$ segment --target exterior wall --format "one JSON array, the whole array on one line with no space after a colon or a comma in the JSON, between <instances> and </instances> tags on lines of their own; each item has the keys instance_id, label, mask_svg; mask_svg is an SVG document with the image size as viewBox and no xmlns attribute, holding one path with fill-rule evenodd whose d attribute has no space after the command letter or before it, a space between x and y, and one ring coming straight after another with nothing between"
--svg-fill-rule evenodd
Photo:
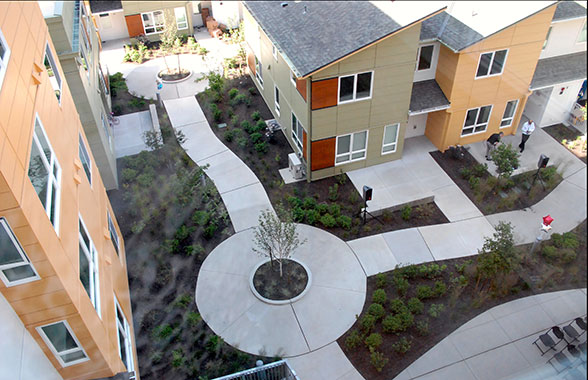
<instances>
[{"instance_id":1,"label":"exterior wall","mask_svg":"<svg viewBox=\"0 0 588 380\"><path fill-rule=\"evenodd\" d=\"M193 33L192 16L192 2L188 1L122 1L123 13L127 20L127 24L129 31L129 36L134 37L134 34L129 26L129 15L133 21L133 25L139 25L133 18L134 15L139 15L144 12L158 11L159 10L164 11L164 15L166 23L171 22L176 23L175 19L174 8L183 7L185 8L188 25L188 28L176 31L178 35L186 34L191 36ZM158 41L161 37L161 33L152 34L146 36L152 41ZM141 31L144 32L140 16L138 22L141 23Z\"/></svg>"},{"instance_id":2,"label":"exterior wall","mask_svg":"<svg viewBox=\"0 0 588 380\"><path fill-rule=\"evenodd\" d=\"M108 88L102 86L99 76L105 78L103 83L107 84L106 74L100 70L100 41L93 22L88 17L88 34L91 48L87 53L87 72L79 62L79 49L81 49L83 31L81 25L79 31L79 46L75 46L72 54L72 39L58 39L58 42L54 42L56 48L66 81L73 96L74 102L94 156L105 186L108 190L118 188L118 178L114 148L114 141L112 128L103 124L103 117L106 121L111 108L111 102ZM73 31L73 25L74 15L73 2L64 2L62 15L45 19L52 39L54 35L59 37ZM89 6L85 14L89 15Z\"/></svg>"},{"instance_id":3,"label":"exterior wall","mask_svg":"<svg viewBox=\"0 0 588 380\"><path fill-rule=\"evenodd\" d=\"M106 12L92 15L98 29L101 42L117 39L128 38L129 33L122 10L112 12Z\"/></svg>"},{"instance_id":4,"label":"exterior wall","mask_svg":"<svg viewBox=\"0 0 588 380\"><path fill-rule=\"evenodd\" d=\"M406 127L405 138L420 136L424 135L427 121L428 115L427 113L413 116L409 116Z\"/></svg>"},{"instance_id":5,"label":"exterior wall","mask_svg":"<svg viewBox=\"0 0 588 380\"><path fill-rule=\"evenodd\" d=\"M553 90L548 100L543 114L540 120L536 120L538 126L543 127L557 124L563 122L567 122L576 100L584 79L580 79L575 81L553 85Z\"/></svg>"},{"instance_id":6,"label":"exterior wall","mask_svg":"<svg viewBox=\"0 0 588 380\"><path fill-rule=\"evenodd\" d=\"M39 275L40 279L23 284L8 287L0 281L0 291L48 359L63 378L85 379L110 376L126 370L119 356L114 301L115 293L131 328L135 365L137 369L136 354L124 246L120 230L116 227L121 243L119 257L108 234L107 213L108 209L117 225L91 151L92 167L91 187L80 164L78 149L79 134L87 141L67 83L62 84L61 103L57 100L43 65L44 50L48 40L51 51L56 52L37 2L0 2L0 27L12 52L0 93L0 109L9 111L0 113L0 217L4 217ZM59 212L59 233L54 229L28 176L35 115L39 117L61 168L61 186ZM66 367L62 367L36 330L37 327L63 320L67 321L90 360ZM78 224L79 215L83 219L98 253L100 284L101 317L97 314L80 280ZM57 59L57 70L65 77L63 68Z\"/></svg>"},{"instance_id":7,"label":"exterior wall","mask_svg":"<svg viewBox=\"0 0 588 380\"><path fill-rule=\"evenodd\" d=\"M515 133L529 93L528 89L555 9L554 5L484 40L465 49L459 53L454 53L442 45L440 51L436 77L437 81L451 103L450 110L444 111L445 117L428 117L426 135L442 151L455 144L464 145L484 140L491 134L498 131L504 110L508 101L518 99L519 101L513 122L510 127L499 129L508 135ZM501 75L489 77L475 78L479 60L481 54L502 49L508 49L504 70ZM488 125L485 131L461 137L461 133L464 123L467 110L493 104ZM440 123L447 123L440 132Z\"/></svg>"},{"instance_id":8,"label":"exterior wall","mask_svg":"<svg viewBox=\"0 0 588 380\"><path fill-rule=\"evenodd\" d=\"M541 51L540 59L575 53L582 51L586 51L587 43L585 42L578 43L577 40L580 32L586 20L586 16L584 18L560 21L551 23L551 31L544 50Z\"/></svg>"},{"instance_id":9,"label":"exterior wall","mask_svg":"<svg viewBox=\"0 0 588 380\"><path fill-rule=\"evenodd\" d=\"M212 11L211 14L213 14L216 21L227 26L229 29L237 28L241 19L242 19L243 9L242 5L240 1L223 1L215 0L211 2Z\"/></svg>"},{"instance_id":10,"label":"exterior wall","mask_svg":"<svg viewBox=\"0 0 588 380\"><path fill-rule=\"evenodd\" d=\"M423 42L419 44L419 48L423 46L433 45L434 47L431 64L431 66L429 69L417 71L418 61L416 61L415 68L414 77L413 81L416 82L435 79L436 69L437 71L437 65L439 58L440 46L441 46L439 42ZM418 55L418 49L417 52Z\"/></svg>"}]
</instances>

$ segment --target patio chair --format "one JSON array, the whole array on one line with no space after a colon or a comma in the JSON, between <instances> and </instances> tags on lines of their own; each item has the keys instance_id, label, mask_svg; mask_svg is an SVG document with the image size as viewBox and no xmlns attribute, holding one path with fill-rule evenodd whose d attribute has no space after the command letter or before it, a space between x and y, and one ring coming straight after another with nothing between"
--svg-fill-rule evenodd
<instances>
[{"instance_id":1,"label":"patio chair","mask_svg":"<svg viewBox=\"0 0 588 380\"><path fill-rule=\"evenodd\" d=\"M551 349L556 351L555 346L561 342L564 338L564 334L558 326L554 326L549 330L543 334L542 334L533 342L541 352L542 356L546 353ZM540 341L547 348L545 351L539 346L538 341ZM555 341L549 334L550 330L556 338Z\"/></svg>"},{"instance_id":2,"label":"patio chair","mask_svg":"<svg viewBox=\"0 0 588 380\"><path fill-rule=\"evenodd\" d=\"M585 319L579 317L575 319L576 324L582 331L580 335L581 335L586 332L587 328L587 324Z\"/></svg>"},{"instance_id":3,"label":"patio chair","mask_svg":"<svg viewBox=\"0 0 588 380\"><path fill-rule=\"evenodd\" d=\"M563 327L563 330L568 337L570 338L569 342L568 339L564 337L565 341L569 344L575 341L577 341L581 334L578 330L572 326L578 320L573 320L568 325ZM580 329L580 331L584 331L582 330Z\"/></svg>"}]
</instances>

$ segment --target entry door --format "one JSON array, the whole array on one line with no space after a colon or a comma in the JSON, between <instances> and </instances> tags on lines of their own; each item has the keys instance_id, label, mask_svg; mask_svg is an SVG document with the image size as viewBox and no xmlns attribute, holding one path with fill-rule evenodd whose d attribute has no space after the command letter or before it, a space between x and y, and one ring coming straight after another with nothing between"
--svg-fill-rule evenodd
<instances>
[{"instance_id":1,"label":"entry door","mask_svg":"<svg viewBox=\"0 0 588 380\"><path fill-rule=\"evenodd\" d=\"M550 87L542 89L536 90L529 96L523 114L527 119L531 119L535 121L536 125L543 126L541 122L549 99L553 90L553 87Z\"/></svg>"}]
</instances>

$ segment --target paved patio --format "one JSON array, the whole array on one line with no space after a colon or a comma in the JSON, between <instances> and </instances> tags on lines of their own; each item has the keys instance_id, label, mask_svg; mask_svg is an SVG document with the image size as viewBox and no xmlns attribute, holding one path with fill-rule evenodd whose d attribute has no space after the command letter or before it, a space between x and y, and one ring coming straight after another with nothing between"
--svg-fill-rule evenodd
<instances>
[{"instance_id":1,"label":"paved patio","mask_svg":"<svg viewBox=\"0 0 588 380\"><path fill-rule=\"evenodd\" d=\"M153 127L151 117L149 111L142 111L125 115L119 116L119 124L113 126L115 144L115 154L117 159L126 156L137 154L144 150L149 150L149 147L144 143L143 134L148 131L152 131Z\"/></svg>"}]
</instances>

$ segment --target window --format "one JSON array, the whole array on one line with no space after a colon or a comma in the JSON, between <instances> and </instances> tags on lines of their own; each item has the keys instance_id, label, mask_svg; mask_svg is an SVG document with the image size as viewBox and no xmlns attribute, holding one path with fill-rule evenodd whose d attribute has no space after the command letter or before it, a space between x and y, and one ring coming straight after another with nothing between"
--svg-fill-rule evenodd
<instances>
[{"instance_id":1,"label":"window","mask_svg":"<svg viewBox=\"0 0 588 380\"><path fill-rule=\"evenodd\" d=\"M47 43L44 60L44 64L52 86L59 103L60 103L61 94L62 90L62 81L59 73L49 46Z\"/></svg>"},{"instance_id":2,"label":"window","mask_svg":"<svg viewBox=\"0 0 588 380\"><path fill-rule=\"evenodd\" d=\"M100 84L100 90L103 91L104 94L108 95L110 92L105 80L104 74L100 66L98 66L98 73L97 73Z\"/></svg>"},{"instance_id":3,"label":"window","mask_svg":"<svg viewBox=\"0 0 588 380\"><path fill-rule=\"evenodd\" d=\"M107 212L108 222L108 226L110 234L111 239L113 243L117 255L119 255L119 248L120 250L119 243L119 238L115 227L113 222L109 211Z\"/></svg>"},{"instance_id":4,"label":"window","mask_svg":"<svg viewBox=\"0 0 588 380\"><path fill-rule=\"evenodd\" d=\"M88 17L84 2L80 2L80 11L81 9L80 21L83 32L83 41L86 46L87 50L90 51L92 46L91 43L90 35L89 31L90 29L88 26Z\"/></svg>"},{"instance_id":5,"label":"window","mask_svg":"<svg viewBox=\"0 0 588 380\"><path fill-rule=\"evenodd\" d=\"M518 103L518 100L512 100L507 103L505 109L500 126L500 128L508 127L512 125L512 124Z\"/></svg>"},{"instance_id":6,"label":"window","mask_svg":"<svg viewBox=\"0 0 588 380\"><path fill-rule=\"evenodd\" d=\"M40 278L31 263L4 217L0 217L0 276L7 287L17 285L36 280Z\"/></svg>"},{"instance_id":7,"label":"window","mask_svg":"<svg viewBox=\"0 0 588 380\"><path fill-rule=\"evenodd\" d=\"M258 81L263 88L262 64L260 62L257 57L255 57L255 67L256 65L255 71L255 75Z\"/></svg>"},{"instance_id":8,"label":"window","mask_svg":"<svg viewBox=\"0 0 588 380\"><path fill-rule=\"evenodd\" d=\"M91 186L92 182L92 169L91 162L89 154L82 137L80 133L79 138L79 155L82 165L87 177L90 184Z\"/></svg>"},{"instance_id":9,"label":"window","mask_svg":"<svg viewBox=\"0 0 588 380\"><path fill-rule=\"evenodd\" d=\"M116 318L118 341L119 351L119 355L126 367L128 372L134 372L134 365L132 344L130 327L115 296L115 300Z\"/></svg>"},{"instance_id":10,"label":"window","mask_svg":"<svg viewBox=\"0 0 588 380\"><path fill-rule=\"evenodd\" d=\"M57 233L59 229L60 188L61 170L60 166L47 138L40 121L37 115L35 123L31 151L28 173L28 176L37 193L42 204L45 209L48 216Z\"/></svg>"},{"instance_id":11,"label":"window","mask_svg":"<svg viewBox=\"0 0 588 380\"><path fill-rule=\"evenodd\" d=\"M371 93L373 72L366 72L343 77L339 77L339 104L354 101L371 98Z\"/></svg>"},{"instance_id":12,"label":"window","mask_svg":"<svg viewBox=\"0 0 588 380\"><path fill-rule=\"evenodd\" d=\"M577 43L587 42L587 25L586 21L585 21L579 35L578 34Z\"/></svg>"},{"instance_id":13,"label":"window","mask_svg":"<svg viewBox=\"0 0 588 380\"><path fill-rule=\"evenodd\" d=\"M101 315L100 308L100 289L99 282L98 259L98 255L96 249L84 224L80 216L79 223L79 261L80 279L91 301L99 316Z\"/></svg>"},{"instance_id":14,"label":"window","mask_svg":"<svg viewBox=\"0 0 588 380\"><path fill-rule=\"evenodd\" d=\"M292 123L291 127L292 131L291 132L292 138L301 153L303 150L303 146L304 130L302 125L293 112L291 115L292 117Z\"/></svg>"},{"instance_id":15,"label":"window","mask_svg":"<svg viewBox=\"0 0 588 380\"><path fill-rule=\"evenodd\" d=\"M488 76L498 75L502 74L507 54L507 50L501 50L493 52L485 53L481 54L477 71L476 78Z\"/></svg>"},{"instance_id":16,"label":"window","mask_svg":"<svg viewBox=\"0 0 588 380\"><path fill-rule=\"evenodd\" d=\"M463 127L461 136L464 136L470 134L482 132L486 130L492 107L493 106L490 105L468 110L466 114L466 118Z\"/></svg>"},{"instance_id":17,"label":"window","mask_svg":"<svg viewBox=\"0 0 588 380\"><path fill-rule=\"evenodd\" d=\"M364 131L355 133L336 137L336 155L335 164L337 164L365 159L366 155L367 139L368 131Z\"/></svg>"},{"instance_id":18,"label":"window","mask_svg":"<svg viewBox=\"0 0 588 380\"><path fill-rule=\"evenodd\" d=\"M87 56L85 51L83 47L80 47L79 52L79 56L81 64L81 65L84 69L86 72L87 77L89 80L88 61Z\"/></svg>"},{"instance_id":19,"label":"window","mask_svg":"<svg viewBox=\"0 0 588 380\"><path fill-rule=\"evenodd\" d=\"M70 327L67 321L61 321L59 322L39 327L36 328L42 338L64 368L65 367L83 362L89 360L89 359Z\"/></svg>"},{"instance_id":20,"label":"window","mask_svg":"<svg viewBox=\"0 0 588 380\"><path fill-rule=\"evenodd\" d=\"M277 50L275 46L273 44L272 47L272 54L275 60L278 61Z\"/></svg>"},{"instance_id":21,"label":"window","mask_svg":"<svg viewBox=\"0 0 588 380\"><path fill-rule=\"evenodd\" d=\"M10 50L7 43L1 30L0 31L0 89L1 89L7 66L11 51Z\"/></svg>"},{"instance_id":22,"label":"window","mask_svg":"<svg viewBox=\"0 0 588 380\"><path fill-rule=\"evenodd\" d=\"M163 32L165 28L165 23L163 11L155 11L151 12L141 13L143 23L144 31L146 35L152 34L159 33Z\"/></svg>"},{"instance_id":23,"label":"window","mask_svg":"<svg viewBox=\"0 0 588 380\"><path fill-rule=\"evenodd\" d=\"M434 48L434 45L428 45L426 46L422 46L419 48L418 55L418 60L417 71L430 69L432 64L432 60Z\"/></svg>"},{"instance_id":24,"label":"window","mask_svg":"<svg viewBox=\"0 0 588 380\"><path fill-rule=\"evenodd\" d=\"M277 86L274 87L275 101L275 110L279 117L280 113L280 94L279 90Z\"/></svg>"},{"instance_id":25,"label":"window","mask_svg":"<svg viewBox=\"0 0 588 380\"><path fill-rule=\"evenodd\" d=\"M296 86L297 82L297 79L295 74L291 71L291 76L290 78L293 85Z\"/></svg>"},{"instance_id":26,"label":"window","mask_svg":"<svg viewBox=\"0 0 588 380\"><path fill-rule=\"evenodd\" d=\"M183 7L177 7L179 8L174 8L174 11L177 27L178 30L187 29L188 25L185 8Z\"/></svg>"},{"instance_id":27,"label":"window","mask_svg":"<svg viewBox=\"0 0 588 380\"><path fill-rule=\"evenodd\" d=\"M548 40L550 36L551 30L552 32L552 27L550 26L549 28L544 42L543 45L542 49L544 50L545 49L548 42Z\"/></svg>"},{"instance_id":28,"label":"window","mask_svg":"<svg viewBox=\"0 0 588 380\"><path fill-rule=\"evenodd\" d=\"M386 154L395 152L397 147L398 136L399 128L399 123L385 126L384 133L382 149L382 154Z\"/></svg>"}]
</instances>

